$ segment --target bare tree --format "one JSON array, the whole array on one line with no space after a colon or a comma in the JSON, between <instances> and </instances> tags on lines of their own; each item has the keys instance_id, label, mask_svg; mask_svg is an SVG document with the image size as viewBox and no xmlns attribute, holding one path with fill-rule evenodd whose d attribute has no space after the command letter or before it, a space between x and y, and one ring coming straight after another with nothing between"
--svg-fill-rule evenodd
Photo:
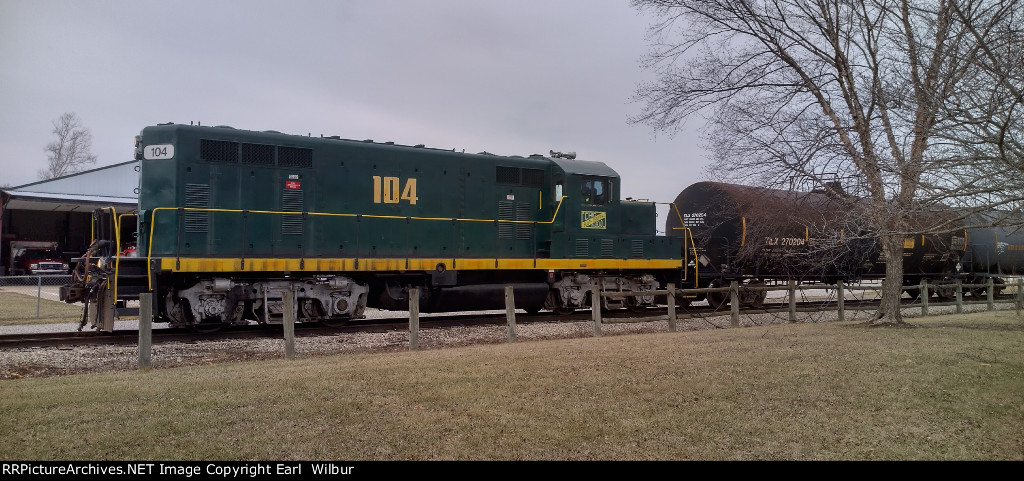
<instances>
[{"instance_id":1,"label":"bare tree","mask_svg":"<svg viewBox=\"0 0 1024 481\"><path fill-rule=\"evenodd\" d=\"M966 1L954 5L956 15L979 44L980 49L965 82L970 87L958 90L944 102L945 115L959 120L936 137L944 143L952 161L945 164L942 177L959 181L929 186L936 193L944 194L962 208L967 209L988 203L949 193L965 189L983 194L986 199L993 198L1002 203L1002 208L986 217L991 221L1021 223L1019 214L1024 206L1024 105L1024 12L1019 2Z\"/></svg>"},{"instance_id":2,"label":"bare tree","mask_svg":"<svg viewBox=\"0 0 1024 481\"><path fill-rule=\"evenodd\" d=\"M48 168L37 171L40 179L50 179L66 175L84 170L87 165L96 163L96 157L91 154L91 132L86 128L82 127L80 119L75 113L69 112L62 115L57 119L53 121L53 132L57 139L46 145L45 150L48 154Z\"/></svg>"},{"instance_id":3,"label":"bare tree","mask_svg":"<svg viewBox=\"0 0 1024 481\"><path fill-rule=\"evenodd\" d=\"M633 121L674 133L689 116L704 115L708 120L708 141L714 157L710 167L715 176L776 188L796 179L830 192L835 177L847 180L844 190L852 195L849 210L859 225L848 231L869 233L879 243L885 266L882 302L873 324L902 324L899 307L904 271L904 241L912 235L950 233L964 215L940 205L941 200L970 199L977 210L996 204L1006 192L998 192L982 206L975 194L985 191L983 176L967 168L967 161L951 164L955 153L965 154L962 144L936 142L941 134L951 134L964 127L964 116L946 106L946 100L973 90L994 91L994 81L977 76L987 45L997 38L1010 43L1006 17L981 14L971 1L865 0L633 0L633 6L654 11L660 19L650 30L654 47L644 65L657 72L657 80L639 87L637 97L646 107ZM1024 0L1005 0L1006 10L1020 10ZM991 170L993 163L974 157L970 160ZM988 33L990 37L973 35L969 27ZM999 111L995 98L985 105ZM963 178L949 178L951 170Z\"/></svg>"}]
</instances>

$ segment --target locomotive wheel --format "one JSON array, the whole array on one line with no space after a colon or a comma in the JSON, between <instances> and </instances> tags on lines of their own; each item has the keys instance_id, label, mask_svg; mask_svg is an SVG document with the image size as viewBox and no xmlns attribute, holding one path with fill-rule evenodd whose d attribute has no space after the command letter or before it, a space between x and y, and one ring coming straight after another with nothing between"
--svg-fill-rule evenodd
<instances>
[{"instance_id":1,"label":"locomotive wheel","mask_svg":"<svg viewBox=\"0 0 1024 481\"><path fill-rule=\"evenodd\" d=\"M204 320L190 326L190 330L197 333L208 334L217 332L224 328L224 323L220 321L220 318L215 320Z\"/></svg>"},{"instance_id":2,"label":"locomotive wheel","mask_svg":"<svg viewBox=\"0 0 1024 481\"><path fill-rule=\"evenodd\" d=\"M709 292L707 295L708 304L715 309L720 309L728 305L729 305L730 299L729 293L721 292ZM707 286L710 288L722 288L722 281L715 279Z\"/></svg>"},{"instance_id":3,"label":"locomotive wheel","mask_svg":"<svg viewBox=\"0 0 1024 481\"><path fill-rule=\"evenodd\" d=\"M577 309L573 307L562 306L560 302L560 297L555 290L550 290L548 294L544 307L559 315L566 316L573 314Z\"/></svg>"},{"instance_id":4,"label":"locomotive wheel","mask_svg":"<svg viewBox=\"0 0 1024 481\"><path fill-rule=\"evenodd\" d=\"M629 311L635 313L640 313L645 311L647 306L645 305L639 304L638 299L634 297L627 298L626 306Z\"/></svg>"},{"instance_id":5,"label":"locomotive wheel","mask_svg":"<svg viewBox=\"0 0 1024 481\"><path fill-rule=\"evenodd\" d=\"M349 323L349 319L345 318L322 318L317 320L320 324L326 327L333 328L341 327Z\"/></svg>"}]
</instances>

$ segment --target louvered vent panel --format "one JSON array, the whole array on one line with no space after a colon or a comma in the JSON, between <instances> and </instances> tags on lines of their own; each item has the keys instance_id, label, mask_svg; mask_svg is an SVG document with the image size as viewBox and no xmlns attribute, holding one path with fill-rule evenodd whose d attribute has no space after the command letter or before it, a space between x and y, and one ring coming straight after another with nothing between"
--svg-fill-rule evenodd
<instances>
[{"instance_id":1,"label":"louvered vent panel","mask_svg":"<svg viewBox=\"0 0 1024 481\"><path fill-rule=\"evenodd\" d=\"M290 189L283 191L282 204L282 210L286 212L303 212L303 194L302 190ZM290 235L301 235L303 232L303 217L300 215L287 215L282 215L282 233Z\"/></svg>"},{"instance_id":2,"label":"louvered vent panel","mask_svg":"<svg viewBox=\"0 0 1024 481\"><path fill-rule=\"evenodd\" d=\"M644 240L632 240L631 247L631 256L635 258L644 258Z\"/></svg>"},{"instance_id":3,"label":"louvered vent panel","mask_svg":"<svg viewBox=\"0 0 1024 481\"><path fill-rule=\"evenodd\" d=\"M531 239L531 235L532 225L528 223L515 223L516 239L519 240L527 240ZM530 221L531 209L529 203L516 203L516 220L521 221Z\"/></svg>"},{"instance_id":4,"label":"louvered vent panel","mask_svg":"<svg viewBox=\"0 0 1024 481\"><path fill-rule=\"evenodd\" d=\"M601 239L601 257L608 258L613 257L614 253L614 241L609 239Z\"/></svg>"},{"instance_id":5,"label":"louvered vent panel","mask_svg":"<svg viewBox=\"0 0 1024 481\"><path fill-rule=\"evenodd\" d=\"M209 208L210 204L209 185L205 184L185 184L185 207L192 208ZM196 233L208 233L210 214L205 212L186 211L184 215L184 226L185 232Z\"/></svg>"},{"instance_id":6,"label":"louvered vent panel","mask_svg":"<svg viewBox=\"0 0 1024 481\"><path fill-rule=\"evenodd\" d=\"M576 239L576 257L589 257L589 239Z\"/></svg>"},{"instance_id":7,"label":"louvered vent panel","mask_svg":"<svg viewBox=\"0 0 1024 481\"><path fill-rule=\"evenodd\" d=\"M515 216L514 203L511 201L504 200L499 202L499 210L498 217L499 221L510 220L515 220ZM515 231L515 224L508 222L498 222L498 233L499 239L512 239Z\"/></svg>"}]
</instances>

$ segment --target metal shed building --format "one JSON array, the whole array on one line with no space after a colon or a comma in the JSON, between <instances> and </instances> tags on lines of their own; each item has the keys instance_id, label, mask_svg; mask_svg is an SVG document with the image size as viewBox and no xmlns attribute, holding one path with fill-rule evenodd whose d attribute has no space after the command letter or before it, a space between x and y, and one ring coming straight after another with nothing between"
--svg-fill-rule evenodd
<instances>
[{"instance_id":1,"label":"metal shed building","mask_svg":"<svg viewBox=\"0 0 1024 481\"><path fill-rule=\"evenodd\" d=\"M67 259L78 256L86 250L91 239L91 213L96 208L113 207L117 213L136 212L138 204L138 161L133 160L52 179L0 190L0 270L0 274L7 275L11 273L12 243L27 241L55 242Z\"/></svg>"}]
</instances>

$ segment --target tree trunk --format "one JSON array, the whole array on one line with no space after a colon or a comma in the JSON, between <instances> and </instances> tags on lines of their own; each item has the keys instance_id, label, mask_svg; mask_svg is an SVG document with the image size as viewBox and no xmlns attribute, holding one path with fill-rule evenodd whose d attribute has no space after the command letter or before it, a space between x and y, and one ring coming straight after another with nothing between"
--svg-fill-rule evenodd
<instances>
[{"instance_id":1,"label":"tree trunk","mask_svg":"<svg viewBox=\"0 0 1024 481\"><path fill-rule=\"evenodd\" d=\"M900 300L902 296L904 270L903 257L904 245L902 236L894 235L880 236L883 251L887 261L885 277L882 284L881 302L879 309L870 323L872 325L900 325L904 323L900 309Z\"/></svg>"}]
</instances>

